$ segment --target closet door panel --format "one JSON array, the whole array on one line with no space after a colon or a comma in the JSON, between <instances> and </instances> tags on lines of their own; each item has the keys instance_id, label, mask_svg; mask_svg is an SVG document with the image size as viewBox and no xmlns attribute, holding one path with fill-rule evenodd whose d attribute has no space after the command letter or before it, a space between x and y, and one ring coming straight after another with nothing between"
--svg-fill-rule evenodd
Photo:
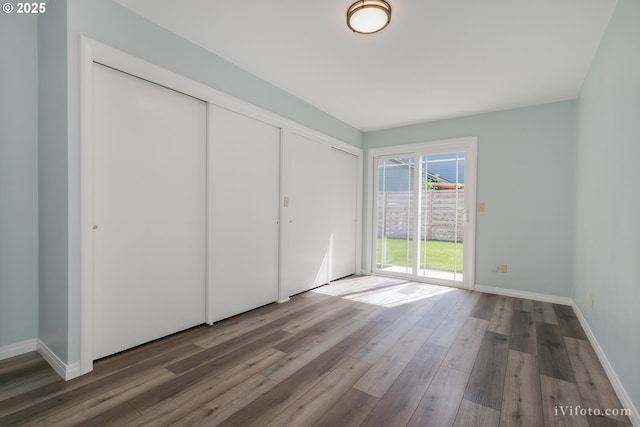
<instances>
[{"instance_id":1,"label":"closet door panel","mask_svg":"<svg viewBox=\"0 0 640 427\"><path fill-rule=\"evenodd\" d=\"M94 358L102 357L202 323L205 319L205 284L206 106L203 102L158 85L94 63L93 70L93 212L94 217L93 244L93 316Z\"/></svg>"},{"instance_id":2,"label":"closet door panel","mask_svg":"<svg viewBox=\"0 0 640 427\"><path fill-rule=\"evenodd\" d=\"M331 225L327 218L331 216L330 207L326 203L329 198L330 185L326 178L327 166L330 162L331 147L293 133L287 133L283 143L284 155L283 175L285 180L283 184L283 251L282 270L283 289L287 297L299 293L328 282L329 276L331 237Z\"/></svg>"},{"instance_id":3,"label":"closet door panel","mask_svg":"<svg viewBox=\"0 0 640 427\"><path fill-rule=\"evenodd\" d=\"M214 322L278 300L279 226L279 181L280 129L265 123L220 107L210 106L209 155L209 248L208 259L209 309L208 322Z\"/></svg>"},{"instance_id":4,"label":"closet door panel","mask_svg":"<svg viewBox=\"0 0 640 427\"><path fill-rule=\"evenodd\" d=\"M335 149L329 146L292 132L285 135L283 146L283 179L283 247L282 274L283 292L288 296L308 290L337 278L352 274L355 270L355 240L356 182L357 157Z\"/></svg>"},{"instance_id":5,"label":"closet door panel","mask_svg":"<svg viewBox=\"0 0 640 427\"><path fill-rule=\"evenodd\" d=\"M335 280L355 273L356 255L357 175L358 159L355 155L333 148L331 154L331 172L329 176L332 182L331 187L331 204L333 213L332 234L332 242L330 280Z\"/></svg>"}]
</instances>

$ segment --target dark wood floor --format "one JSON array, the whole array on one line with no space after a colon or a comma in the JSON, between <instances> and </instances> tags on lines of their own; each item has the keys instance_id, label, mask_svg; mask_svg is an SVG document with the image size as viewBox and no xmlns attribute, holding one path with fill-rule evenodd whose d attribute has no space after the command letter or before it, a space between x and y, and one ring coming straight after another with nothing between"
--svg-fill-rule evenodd
<instances>
[{"instance_id":1,"label":"dark wood floor","mask_svg":"<svg viewBox=\"0 0 640 427\"><path fill-rule=\"evenodd\" d=\"M628 418L564 416L559 406L620 409L620 404L571 307L375 277L355 277L295 297L288 303L270 305L219 323L198 327L95 362L92 373L67 382L61 381L35 352L0 362L0 426L137 425L310 426L555 426L629 426Z\"/></svg>"}]
</instances>

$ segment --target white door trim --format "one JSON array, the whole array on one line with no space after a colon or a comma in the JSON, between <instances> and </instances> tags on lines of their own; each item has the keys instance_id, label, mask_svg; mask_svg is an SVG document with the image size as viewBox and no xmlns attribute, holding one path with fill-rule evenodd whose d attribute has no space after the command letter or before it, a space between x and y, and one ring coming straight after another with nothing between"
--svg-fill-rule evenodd
<instances>
[{"instance_id":1,"label":"white door trim","mask_svg":"<svg viewBox=\"0 0 640 427\"><path fill-rule=\"evenodd\" d=\"M464 277L463 287L473 289L475 285L475 252L476 222L477 162L477 147L478 139L476 136L456 138L411 144L400 145L376 148L368 150L367 190L368 194L368 200L366 216L366 228L367 232L365 248L366 249L365 270L366 274L380 274L374 270L375 246L373 240L376 224L374 217L376 210L376 198L374 194L375 183L377 182L376 159L407 156L418 158L425 150L435 150L444 152L453 151L466 151L469 161L465 161L465 176L474 178L468 182L465 178L465 204L468 200L468 230L472 240L469 245L464 245L468 255L464 257L463 264ZM437 284L444 284L450 286L458 286L459 282L445 281L429 278L422 278L414 274L412 280L421 281Z\"/></svg>"},{"instance_id":2,"label":"white door trim","mask_svg":"<svg viewBox=\"0 0 640 427\"><path fill-rule=\"evenodd\" d=\"M349 144L239 99L169 70L141 59L97 41L81 35L80 40L80 165L79 182L69 182L69 188L73 188L76 183L80 189L80 353L80 375L90 372L93 367L93 288L92 277L93 255L92 250L93 244L91 231L93 214L92 209L92 129L92 107L93 103L92 84L93 80L92 63L97 62L150 81L205 101L278 127L284 132L292 131L352 154L358 157L359 168L362 172L363 153L362 149ZM362 195L362 179L360 173L358 185L358 220L357 229L360 235L362 211L361 201ZM360 238L356 243L356 272L360 270L362 244ZM284 302L289 296L281 294L279 300Z\"/></svg>"}]
</instances>

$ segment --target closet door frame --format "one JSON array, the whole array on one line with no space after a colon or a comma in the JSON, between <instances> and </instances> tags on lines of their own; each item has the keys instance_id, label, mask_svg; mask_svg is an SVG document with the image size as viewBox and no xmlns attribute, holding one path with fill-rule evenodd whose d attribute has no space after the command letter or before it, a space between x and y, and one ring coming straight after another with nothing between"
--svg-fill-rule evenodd
<instances>
[{"instance_id":1,"label":"closet door frame","mask_svg":"<svg viewBox=\"0 0 640 427\"><path fill-rule=\"evenodd\" d=\"M79 319L79 331L71 321L68 331L69 337L79 336L79 361L67 365L52 353L47 359L65 381L87 373L93 369L93 255L92 165L92 147L93 63L96 62L166 87L204 101L270 124L281 129L281 135L293 131L352 154L358 157L358 181L356 239L356 273L362 273L362 236L363 150L349 144L244 101L189 78L85 36L81 34L79 51L80 63L80 147L70 146L70 152L79 152L79 163L69 162L69 191L69 319ZM279 279L279 303L289 300ZM207 323L211 323L211 313L207 303L206 310ZM207 271L206 302L209 294L209 275ZM211 201L206 200L207 211L212 210ZM281 227L279 240L281 253L282 233ZM211 145L211 136L207 135L207 145ZM211 241L207 236L207 254ZM279 204L282 208L283 197L281 192ZM279 270L282 271L282 260L280 256ZM279 171L282 175L282 157ZM207 180L209 167L207 160ZM72 360L76 354L70 354Z\"/></svg>"}]
</instances>

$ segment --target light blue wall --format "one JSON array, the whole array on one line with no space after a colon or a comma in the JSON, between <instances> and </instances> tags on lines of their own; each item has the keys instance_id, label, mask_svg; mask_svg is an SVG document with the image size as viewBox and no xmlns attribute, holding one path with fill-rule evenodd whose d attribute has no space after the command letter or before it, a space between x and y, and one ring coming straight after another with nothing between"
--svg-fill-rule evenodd
<instances>
[{"instance_id":1,"label":"light blue wall","mask_svg":"<svg viewBox=\"0 0 640 427\"><path fill-rule=\"evenodd\" d=\"M366 150L377 147L423 142L457 137L478 136L478 181L477 200L485 203L486 212L477 214L476 247L476 284L566 297L570 296L572 207L574 134L574 102L570 101L524 108L365 133L364 144ZM497 264L508 263L508 273L496 273L491 271Z\"/></svg>"},{"instance_id":2,"label":"light blue wall","mask_svg":"<svg viewBox=\"0 0 640 427\"><path fill-rule=\"evenodd\" d=\"M632 400L640 408L640 372L637 367L640 356L640 166L640 3L636 0L620 0L605 34L577 102L575 223L573 245L574 258L572 295ZM594 294L594 307L590 308L589 293Z\"/></svg>"},{"instance_id":3,"label":"light blue wall","mask_svg":"<svg viewBox=\"0 0 640 427\"><path fill-rule=\"evenodd\" d=\"M35 15L2 14L0 16L0 347L37 337L38 319L38 175L37 171L38 117L37 20Z\"/></svg>"},{"instance_id":4,"label":"light blue wall","mask_svg":"<svg viewBox=\"0 0 640 427\"><path fill-rule=\"evenodd\" d=\"M39 189L39 337L62 361L67 361L69 340L68 319L68 222L68 214L67 143L68 139L67 124L67 61L66 2L50 1L47 5L47 12L38 17L38 63L39 85L38 122L39 130L38 175Z\"/></svg>"}]
</instances>

